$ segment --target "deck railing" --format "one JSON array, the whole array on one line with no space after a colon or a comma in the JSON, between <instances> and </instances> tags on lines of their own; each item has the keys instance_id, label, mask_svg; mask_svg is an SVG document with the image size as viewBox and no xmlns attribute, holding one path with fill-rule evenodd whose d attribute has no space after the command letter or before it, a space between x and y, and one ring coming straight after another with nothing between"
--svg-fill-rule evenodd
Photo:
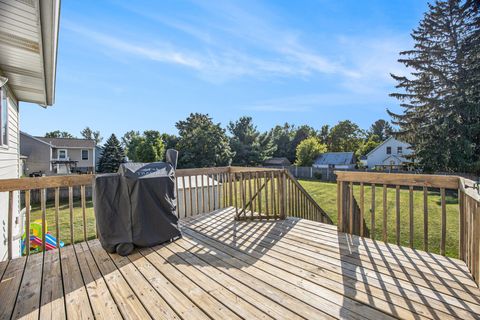
<instances>
[{"instance_id":1,"label":"deck railing","mask_svg":"<svg viewBox=\"0 0 480 320\"><path fill-rule=\"evenodd\" d=\"M236 219L283 219L288 215L328 223L332 223L329 217L286 170L280 169L228 167L181 169L176 171L177 213L180 219L228 207L236 207ZM56 176L0 180L0 193L8 193L7 233L8 259L13 258L14 227L22 226L15 237L17 241L20 237L30 240L32 216L36 217L41 223L40 234L37 233L40 251L49 250L48 235L43 231L47 229L47 220L55 226L50 234L56 238L55 246L59 248L61 240L68 244L97 237L91 197L85 189L92 187L95 175L69 175L67 176ZM19 206L23 208L25 223L14 223L14 208ZM25 247L23 251L27 256L31 252L30 241L24 241ZM39 202L33 208L34 193L40 193ZM47 192L54 190L54 197L47 197ZM64 200L62 196L68 190L68 197Z\"/></svg>"},{"instance_id":2,"label":"deck railing","mask_svg":"<svg viewBox=\"0 0 480 320\"><path fill-rule=\"evenodd\" d=\"M379 237L383 242L393 242L399 245L407 245L412 248L421 249L428 252L437 252L445 256L447 251L447 240L449 240L449 255L457 256L467 264L478 285L480 277L480 196L474 188L475 182L456 176L448 176L413 174L367 173L361 172L337 172L337 187L338 231L375 239ZM431 237L439 240L438 247L434 247L430 240ZM458 243L452 244L452 236L458 234ZM401 194L409 200L401 202ZM438 205L432 202L432 198L438 201ZM439 228L428 228L433 224ZM393 204L388 198L394 198ZM431 212L438 207L438 212ZM366 197L367 190L370 200Z\"/></svg>"},{"instance_id":3,"label":"deck railing","mask_svg":"<svg viewBox=\"0 0 480 320\"><path fill-rule=\"evenodd\" d=\"M93 181L94 175L70 175L68 176L57 176L26 178L0 180L0 192L8 192L7 217L7 243L8 259L12 259L13 255L13 214L15 203L25 208L25 228L19 232L25 232L25 239L30 239L31 233L30 227L31 223L31 192L37 189L40 193L41 227L41 250L45 251L48 244L44 230L46 230L46 220L47 204L46 195L48 189L55 189L54 204L56 246L60 247L60 225L59 221L60 203L60 188L68 188L68 204L70 235L70 243L73 243L75 238L74 231L74 214L73 187L80 188L81 199L80 200L82 213L83 227L83 238L87 241L86 202L86 197L85 188L92 185ZM30 240L25 241L25 254L30 255ZM24 204L19 204L20 200L19 193L24 191Z\"/></svg>"}]
</instances>

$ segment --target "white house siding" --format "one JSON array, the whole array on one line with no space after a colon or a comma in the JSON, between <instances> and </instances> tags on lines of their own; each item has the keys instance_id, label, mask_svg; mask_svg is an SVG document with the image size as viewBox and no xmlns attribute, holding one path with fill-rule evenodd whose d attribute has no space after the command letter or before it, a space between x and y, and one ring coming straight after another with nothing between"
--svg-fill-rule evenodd
<instances>
[{"instance_id":1,"label":"white house siding","mask_svg":"<svg viewBox=\"0 0 480 320\"><path fill-rule=\"evenodd\" d=\"M19 114L18 103L10 93L7 87L6 93L9 99L8 108L8 147L0 146L0 179L19 178L20 174L19 140ZM0 194L0 224L1 228L0 243L0 261L7 260L7 254L8 202L8 193L4 192ZM14 223L13 232L15 236L19 231L19 224L14 224L19 214L19 192L14 192L14 205L13 209L14 215L13 219ZM14 242L13 249L14 257L20 255L20 240Z\"/></svg>"},{"instance_id":2,"label":"white house siding","mask_svg":"<svg viewBox=\"0 0 480 320\"><path fill-rule=\"evenodd\" d=\"M403 162L408 160L404 157L413 153L413 152L410 148L410 144L396 139L392 137L385 141L367 155L367 165L369 169L373 169L375 166L386 165L390 165L390 159L386 159L392 156L391 160L395 162L394 165L400 164L395 157L399 158ZM392 153L387 155L387 147L391 147ZM398 154L397 149L402 146L402 154Z\"/></svg>"}]
</instances>

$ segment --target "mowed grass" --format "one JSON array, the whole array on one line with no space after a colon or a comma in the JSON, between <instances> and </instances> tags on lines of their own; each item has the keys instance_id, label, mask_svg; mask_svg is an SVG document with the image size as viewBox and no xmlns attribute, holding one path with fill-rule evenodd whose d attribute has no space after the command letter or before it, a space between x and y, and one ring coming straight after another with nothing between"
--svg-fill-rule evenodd
<instances>
[{"instance_id":1,"label":"mowed grass","mask_svg":"<svg viewBox=\"0 0 480 320\"><path fill-rule=\"evenodd\" d=\"M327 213L336 225L337 223L337 184L310 180L300 180L301 184ZM457 192L447 193L446 198L446 212L447 216L446 229L446 256L458 258L459 226L459 210ZM429 189L428 200L428 240L429 252L440 253L441 225L441 200L440 193ZM424 240L423 190L414 190L414 217L413 227L414 231L413 248L423 250ZM400 245L409 247L409 189L400 189ZM395 202L396 192L394 188L388 188L387 193L387 235L389 243L396 243L396 211ZM383 186L377 186L375 190L375 239L382 240L383 215ZM368 229L371 229L371 186L365 186L365 219ZM354 186L354 195L359 203L360 186Z\"/></svg>"},{"instance_id":2,"label":"mowed grass","mask_svg":"<svg viewBox=\"0 0 480 320\"><path fill-rule=\"evenodd\" d=\"M64 245L71 244L70 212L68 202L68 200L62 200L60 204L58 217L59 223L59 239L66 244ZM73 203L74 207L73 214L73 237L74 243L80 242L85 240L84 233L84 227L82 209L80 200L75 199ZM95 219L93 207L93 202L90 200L86 202L86 221L87 231L86 238L91 239L95 238ZM57 237L56 231L55 208L53 200L52 202L47 202L46 213L47 231L51 233L54 237ZM31 215L31 222L42 219L42 212L39 204L32 204Z\"/></svg>"},{"instance_id":3,"label":"mowed grass","mask_svg":"<svg viewBox=\"0 0 480 320\"><path fill-rule=\"evenodd\" d=\"M311 180L300 180L301 184L314 199L327 213L335 224L337 224L337 188L336 183L330 183ZM456 193L447 193L446 203L447 219L446 255L452 257L458 257L459 223L458 201ZM429 252L440 253L441 219L440 193L430 190L428 200L428 228ZM423 250L423 191L414 191L414 248ZM400 245L409 246L409 191L401 188L400 195L401 208L400 213ZM387 195L387 228L388 242L396 244L396 222L395 189L389 187ZM59 209L59 238L66 244L71 244L70 223L70 216L68 200L62 200ZM382 240L383 212L383 193L382 186L377 186L375 193L375 239ZM75 198L73 216L73 242L80 242L85 240L84 233L82 211L80 200ZM92 200L88 200L86 204L87 239L95 239L95 219ZM46 209L46 219L49 232L56 237L55 207L53 202L48 202ZM365 220L369 229L371 228L371 186L365 186ZM39 204L32 204L31 221L40 220L42 215ZM359 200L359 187L354 186L354 196ZM241 206L240 197L238 205Z\"/></svg>"}]
</instances>

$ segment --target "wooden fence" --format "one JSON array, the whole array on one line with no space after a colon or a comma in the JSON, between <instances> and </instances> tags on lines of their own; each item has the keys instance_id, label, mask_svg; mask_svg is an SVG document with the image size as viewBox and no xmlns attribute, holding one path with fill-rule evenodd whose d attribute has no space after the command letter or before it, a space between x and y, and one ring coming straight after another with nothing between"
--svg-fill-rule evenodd
<instances>
[{"instance_id":1,"label":"wooden fence","mask_svg":"<svg viewBox=\"0 0 480 320\"><path fill-rule=\"evenodd\" d=\"M328 216L289 173L282 169L269 169L230 167L219 167L215 168L181 169L176 171L177 216L181 218L200 214L222 208L231 207L236 207L236 219L283 219L287 216L293 216L328 223L333 223ZM8 193L7 216L7 232L8 259L13 258L13 245L14 209L18 200L16 196L19 192L23 193L22 206L25 212L25 222L24 226L25 238L29 240L30 236L32 194L39 193L42 231L41 238L41 250L45 251L47 244L45 231L47 227L47 204L50 208L52 204L48 202L47 193L53 191L53 207L54 216L53 223L58 247L60 243L60 227L65 219L61 214L65 212L64 205L61 201L61 193L66 190L68 197L68 223L63 223L64 227L68 228L69 234L65 242L85 241L92 237L92 231L96 237L96 229L94 222L86 219L94 219L93 214L87 215L87 204L92 197L85 191L92 187L95 175L70 175L68 176L56 176L0 180L0 192ZM80 193L80 201L74 207L74 192L77 188ZM30 241L25 241L25 253L30 255ZM77 212L79 208L81 212L81 218L79 222ZM87 230L88 225L95 230Z\"/></svg>"},{"instance_id":2,"label":"wooden fence","mask_svg":"<svg viewBox=\"0 0 480 320\"><path fill-rule=\"evenodd\" d=\"M368 237L375 239L377 226L376 219L380 214L381 220L381 240L385 242L389 240L388 216L390 216L387 199L389 190L394 190L395 197L394 224L394 237L397 244L401 242L401 230L404 223L408 225L407 234L409 247L414 248L414 236L420 235L423 239L423 250L430 251L429 234L429 221L430 217L428 204L430 193L434 192L439 194L441 211L440 218L439 238L440 254L445 256L447 237L447 194L458 198L458 226L452 226L458 229L459 234L458 253L459 258L465 261L478 285L480 276L480 196L474 188L474 182L457 176L423 175L350 172L336 172L337 180L338 231ZM414 197L416 193L421 193L423 222L421 228L415 228L414 209ZM408 222L401 222L401 191L408 192ZM379 186L381 190L381 207L376 209L376 191ZM365 205L367 188L370 189L370 206L367 211ZM367 212L370 219L366 222Z\"/></svg>"}]
</instances>

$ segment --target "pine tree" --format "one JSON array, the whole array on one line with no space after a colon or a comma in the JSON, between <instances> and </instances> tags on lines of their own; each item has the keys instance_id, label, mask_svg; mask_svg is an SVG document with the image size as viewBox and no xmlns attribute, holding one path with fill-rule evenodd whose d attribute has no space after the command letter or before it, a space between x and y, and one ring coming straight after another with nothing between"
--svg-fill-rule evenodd
<instances>
[{"instance_id":1,"label":"pine tree","mask_svg":"<svg viewBox=\"0 0 480 320\"><path fill-rule=\"evenodd\" d=\"M392 125L391 127L390 123L383 119L379 119L373 123L367 133L367 137L369 140L372 136L376 136L378 140L378 142L381 142L387 139L392 134L393 130Z\"/></svg>"},{"instance_id":2,"label":"pine tree","mask_svg":"<svg viewBox=\"0 0 480 320\"><path fill-rule=\"evenodd\" d=\"M120 165L125 162L125 156L123 148L121 146L119 141L116 136L112 134L105 144L103 148L103 152L99 161L98 171L104 173L110 173L117 172Z\"/></svg>"},{"instance_id":3,"label":"pine tree","mask_svg":"<svg viewBox=\"0 0 480 320\"><path fill-rule=\"evenodd\" d=\"M451 0L442 0L429 5L429 10L424 16L418 27L411 35L415 43L414 49L401 52L399 62L413 70L410 76L391 75L397 82L397 87L400 91L390 95L400 100L403 113L399 114L388 111L400 129L396 136L410 143L415 151L415 156L426 171L478 171L480 152L480 109L478 88L480 87L479 74L479 30L478 5L473 1Z\"/></svg>"},{"instance_id":4,"label":"pine tree","mask_svg":"<svg viewBox=\"0 0 480 320\"><path fill-rule=\"evenodd\" d=\"M230 122L227 128L232 135L230 139L230 146L235 155L232 160L233 165L248 166L256 166L262 164L264 160L271 157L276 148L273 143L272 134L270 133L260 133L255 126L251 117L245 117L245 116L234 122Z\"/></svg>"}]
</instances>

